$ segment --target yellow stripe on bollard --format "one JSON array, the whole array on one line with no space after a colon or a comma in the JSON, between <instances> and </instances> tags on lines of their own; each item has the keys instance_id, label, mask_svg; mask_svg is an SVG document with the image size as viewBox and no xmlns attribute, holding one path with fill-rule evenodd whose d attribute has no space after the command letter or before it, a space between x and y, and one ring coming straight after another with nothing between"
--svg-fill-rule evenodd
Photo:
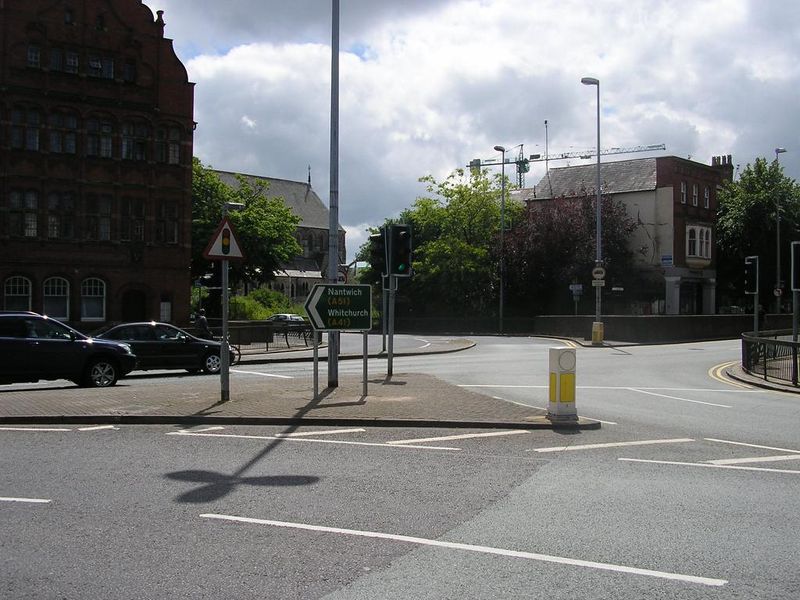
<instances>
[{"instance_id":1,"label":"yellow stripe on bollard","mask_svg":"<svg viewBox=\"0 0 800 600\"><path fill-rule=\"evenodd\" d=\"M575 403L575 373L561 373L560 390L560 402L565 403Z\"/></svg>"}]
</instances>

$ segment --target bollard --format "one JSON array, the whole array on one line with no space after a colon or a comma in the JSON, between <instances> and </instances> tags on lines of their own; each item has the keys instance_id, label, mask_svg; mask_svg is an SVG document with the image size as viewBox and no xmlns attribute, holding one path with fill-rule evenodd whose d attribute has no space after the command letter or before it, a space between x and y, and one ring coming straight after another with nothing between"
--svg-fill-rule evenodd
<instances>
[{"instance_id":1,"label":"bollard","mask_svg":"<svg viewBox=\"0 0 800 600\"><path fill-rule=\"evenodd\" d=\"M602 345L604 338L604 322L592 322L592 345Z\"/></svg>"},{"instance_id":2,"label":"bollard","mask_svg":"<svg viewBox=\"0 0 800 600\"><path fill-rule=\"evenodd\" d=\"M565 347L549 348L549 394L548 419L561 422L578 420L576 409L576 354L575 349Z\"/></svg>"}]
</instances>

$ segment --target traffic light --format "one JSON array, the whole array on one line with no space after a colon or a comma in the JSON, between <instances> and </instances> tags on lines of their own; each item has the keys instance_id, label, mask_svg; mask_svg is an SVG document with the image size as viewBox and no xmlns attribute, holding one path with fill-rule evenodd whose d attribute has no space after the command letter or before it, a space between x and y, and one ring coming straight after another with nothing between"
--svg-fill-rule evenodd
<instances>
[{"instance_id":1,"label":"traffic light","mask_svg":"<svg viewBox=\"0 0 800 600\"><path fill-rule=\"evenodd\" d=\"M369 263L373 270L384 275L386 272L386 243L385 228L382 227L378 233L372 234L370 236L369 257Z\"/></svg>"},{"instance_id":2,"label":"traffic light","mask_svg":"<svg viewBox=\"0 0 800 600\"><path fill-rule=\"evenodd\" d=\"M758 293L759 283L759 271L758 256L749 256L745 258L745 294L753 295Z\"/></svg>"},{"instance_id":3,"label":"traffic light","mask_svg":"<svg viewBox=\"0 0 800 600\"><path fill-rule=\"evenodd\" d=\"M399 277L411 277L412 243L411 226L406 224L396 224L391 226L391 237L389 245L389 252L390 256L389 265L389 274Z\"/></svg>"},{"instance_id":4,"label":"traffic light","mask_svg":"<svg viewBox=\"0 0 800 600\"><path fill-rule=\"evenodd\" d=\"M221 251L223 255L227 255L230 253L231 237L231 232L229 228L225 227L222 232L221 245Z\"/></svg>"}]
</instances>

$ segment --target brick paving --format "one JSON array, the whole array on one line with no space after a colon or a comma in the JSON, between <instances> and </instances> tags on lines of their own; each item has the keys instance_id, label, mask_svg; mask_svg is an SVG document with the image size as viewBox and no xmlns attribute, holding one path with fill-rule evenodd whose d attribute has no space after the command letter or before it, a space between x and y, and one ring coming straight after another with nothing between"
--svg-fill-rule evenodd
<instances>
[{"instance_id":1,"label":"brick paving","mask_svg":"<svg viewBox=\"0 0 800 600\"><path fill-rule=\"evenodd\" d=\"M114 387L102 389L87 389L60 382L42 382L34 387L26 386L22 390L0 385L0 423L112 423L221 423L262 424L309 423L318 425L356 423L372 425L466 427L543 428L563 427L598 428L600 423L581 419L576 423L554 424L546 417L546 410L515 404L453 385L431 375L395 373L393 377L371 376L364 396L361 376L340 376L338 388L326 389L327 371L325 363L320 363L319 397L314 398L311 367L306 377L286 379L246 374L248 364L286 360L291 353L249 353L240 365L235 366L230 379L230 402L220 403L220 377L199 378L176 373L157 378L148 376L137 382L137 375L122 380ZM441 345L433 344L425 353L459 350L474 345L466 339L459 344L444 339ZM299 358L308 358L304 350Z\"/></svg>"}]
</instances>

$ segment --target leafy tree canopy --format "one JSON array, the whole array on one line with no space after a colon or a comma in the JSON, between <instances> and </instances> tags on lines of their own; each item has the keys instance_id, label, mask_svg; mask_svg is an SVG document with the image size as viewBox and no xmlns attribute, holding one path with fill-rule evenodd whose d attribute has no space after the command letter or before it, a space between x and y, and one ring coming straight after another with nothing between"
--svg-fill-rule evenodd
<instances>
[{"instance_id":1,"label":"leafy tree canopy","mask_svg":"<svg viewBox=\"0 0 800 600\"><path fill-rule=\"evenodd\" d=\"M719 295L720 303L744 302L743 288L744 258L750 255L760 256L760 280L762 284L762 298L772 297L771 290L776 280L776 270L777 216L780 215L782 279L787 282L789 270L790 242L800 240L800 186L792 179L785 176L778 160L768 162L766 158L757 158L753 165L748 164L737 181L726 182L718 197L717 231Z\"/></svg>"},{"instance_id":2,"label":"leafy tree canopy","mask_svg":"<svg viewBox=\"0 0 800 600\"><path fill-rule=\"evenodd\" d=\"M244 279L261 282L273 279L273 273L284 263L301 254L302 250L294 237L300 218L290 211L281 197L268 197L268 184L260 181L254 185L240 176L238 190L226 185L213 170L202 165L199 159L193 158L192 253L192 276L198 277L210 271L213 267L203 258L202 253L222 218L223 205L227 202L244 204L244 209L230 212L229 217L235 229L238 241L244 250L246 261L230 263L230 277L233 282Z\"/></svg>"}]
</instances>

